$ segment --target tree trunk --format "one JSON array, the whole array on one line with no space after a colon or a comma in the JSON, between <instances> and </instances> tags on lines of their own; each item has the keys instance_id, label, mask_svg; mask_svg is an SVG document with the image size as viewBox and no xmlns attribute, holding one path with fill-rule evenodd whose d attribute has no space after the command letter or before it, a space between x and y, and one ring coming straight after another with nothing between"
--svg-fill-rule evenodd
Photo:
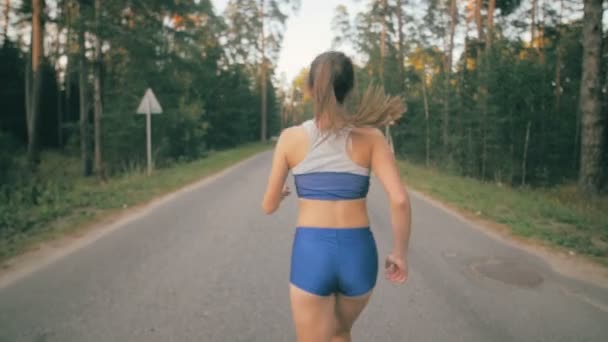
<instances>
[{"instance_id":1,"label":"tree trunk","mask_svg":"<svg viewBox=\"0 0 608 342\"><path fill-rule=\"evenodd\" d=\"M515 174L517 169L517 159L515 153L515 145L517 133L515 126L514 108L511 106L508 111L509 112L508 119L508 124L509 156L510 163L509 168L509 184L514 185Z\"/></svg>"},{"instance_id":2,"label":"tree trunk","mask_svg":"<svg viewBox=\"0 0 608 342\"><path fill-rule=\"evenodd\" d=\"M476 59L476 69L478 86L477 93L477 106L478 104L481 112L481 123L480 127L482 144L481 155L481 177L483 181L485 176L486 158L486 115L487 117L486 109L484 105L484 101L486 89L484 84L485 80L482 77L486 74L482 71L483 67L483 61L484 57L482 54L482 48L480 45L484 37L483 22L481 14L482 0L472 0L474 3L474 12L473 14L476 25L478 42L476 50L477 54Z\"/></svg>"},{"instance_id":3,"label":"tree trunk","mask_svg":"<svg viewBox=\"0 0 608 342\"><path fill-rule=\"evenodd\" d=\"M280 117L280 128L279 132L282 132L284 129L285 125L286 105L282 105L280 108L279 119Z\"/></svg>"},{"instance_id":4,"label":"tree trunk","mask_svg":"<svg viewBox=\"0 0 608 342\"><path fill-rule=\"evenodd\" d=\"M290 116L291 120L291 125L295 125L299 123L295 120L295 86L292 85L291 90L290 104L289 111Z\"/></svg>"},{"instance_id":5,"label":"tree trunk","mask_svg":"<svg viewBox=\"0 0 608 342\"><path fill-rule=\"evenodd\" d=\"M450 0L449 12L450 20L450 26L447 55L445 65L444 103L443 119L442 126L442 139L444 151L444 155L450 159L451 157L449 133L450 129L450 95L451 83L450 85L451 78L453 58L454 40L457 17L457 0Z\"/></svg>"},{"instance_id":6,"label":"tree trunk","mask_svg":"<svg viewBox=\"0 0 608 342\"><path fill-rule=\"evenodd\" d=\"M468 78L468 65L469 43L469 22L465 20L464 46L462 54L463 60L462 71L461 71L457 89L457 96L459 107L462 113L466 112L468 103L465 99L465 94L467 94L467 90L465 89ZM458 150L459 159L459 163L462 169L465 170L465 175L468 171L468 167L467 150L465 144L458 144L453 146L454 150ZM464 114L461 113L458 128L461 134L460 136L464 139L467 134L467 122Z\"/></svg>"},{"instance_id":7,"label":"tree trunk","mask_svg":"<svg viewBox=\"0 0 608 342\"><path fill-rule=\"evenodd\" d=\"M557 32L556 47L556 59L555 82L555 89L554 93L555 95L555 111L558 116L561 109L561 95L562 91L561 80L562 59L563 57L562 46L561 42L563 33L562 25L562 21L564 5L564 0L560 0L560 11L558 24L559 28Z\"/></svg>"},{"instance_id":8,"label":"tree trunk","mask_svg":"<svg viewBox=\"0 0 608 342\"><path fill-rule=\"evenodd\" d=\"M535 50L540 59L541 63L545 64L544 63L545 58L544 49L544 22L543 11L542 0L539 7L539 0L533 0L533 4L532 13L531 45Z\"/></svg>"},{"instance_id":9,"label":"tree trunk","mask_svg":"<svg viewBox=\"0 0 608 342\"><path fill-rule=\"evenodd\" d=\"M494 17L496 6L496 0L489 0L487 17L487 21L486 44L486 54L489 54L492 45L493 39L494 21Z\"/></svg>"},{"instance_id":10,"label":"tree trunk","mask_svg":"<svg viewBox=\"0 0 608 342\"><path fill-rule=\"evenodd\" d=\"M483 25L482 18L481 14L482 0L474 0L475 2L475 8L474 15L477 29L478 33L478 38L481 42L482 41L483 37Z\"/></svg>"},{"instance_id":11,"label":"tree trunk","mask_svg":"<svg viewBox=\"0 0 608 342\"><path fill-rule=\"evenodd\" d=\"M264 23L265 19L264 4L265 0L260 0L260 11L261 33L261 53L262 53L260 85L261 89L261 141L265 142L267 138L267 91L266 68L265 45L265 32Z\"/></svg>"},{"instance_id":12,"label":"tree trunk","mask_svg":"<svg viewBox=\"0 0 608 342\"><path fill-rule=\"evenodd\" d=\"M541 155L549 155L553 152L551 150L552 142L552 132L556 132L552 127L553 121L543 119L541 113L547 113L547 101L540 101L540 111L536 111L540 118L539 122L540 126L538 150ZM544 24L542 15L542 1L540 1L540 11L537 7L536 44L536 49L539 59L540 65L544 68L545 63L544 44L543 42L544 38ZM546 170L547 168L547 158L543 158L539 160L541 169ZM541 80L541 84L548 84L547 73L542 71ZM543 172L543 175L547 175L547 172Z\"/></svg>"},{"instance_id":13,"label":"tree trunk","mask_svg":"<svg viewBox=\"0 0 608 342\"><path fill-rule=\"evenodd\" d=\"M462 77L462 82L464 85L465 77L468 72L468 67L469 45L469 34L470 28L469 23L465 21L465 30L464 43L463 54L461 54L465 57L463 58Z\"/></svg>"},{"instance_id":14,"label":"tree trunk","mask_svg":"<svg viewBox=\"0 0 608 342\"><path fill-rule=\"evenodd\" d=\"M382 26L380 46L380 67L379 65L380 83L383 88L385 85L384 68L386 52L386 46L387 24L386 20L387 6L387 0L381 0L381 14L380 12L381 20L381 26Z\"/></svg>"},{"instance_id":15,"label":"tree trunk","mask_svg":"<svg viewBox=\"0 0 608 342\"><path fill-rule=\"evenodd\" d=\"M603 122L601 110L601 84L600 77L601 73L602 29L602 0L584 0L583 39L583 54L581 88L580 92L581 134L580 166L579 173L579 188L583 193L594 194L599 192L601 177L601 163L604 133L603 132Z\"/></svg>"},{"instance_id":16,"label":"tree trunk","mask_svg":"<svg viewBox=\"0 0 608 342\"><path fill-rule=\"evenodd\" d=\"M539 14L540 19L539 22L540 24L538 28L538 32L537 34L539 42L538 43L538 47L540 56L540 60L542 64L545 64L544 36L545 32L544 19L543 8L542 4L543 4L542 0L541 0L541 4Z\"/></svg>"},{"instance_id":17,"label":"tree trunk","mask_svg":"<svg viewBox=\"0 0 608 342\"><path fill-rule=\"evenodd\" d=\"M471 123L467 131L467 154L468 158L467 159L467 163L468 167L467 167L470 176L475 176L477 170L476 164L477 160L476 156L474 159L474 151L472 133L473 129L472 128L472 123Z\"/></svg>"},{"instance_id":18,"label":"tree trunk","mask_svg":"<svg viewBox=\"0 0 608 342\"><path fill-rule=\"evenodd\" d=\"M426 86L426 66L425 64L422 74L422 89L424 105L425 115L426 136L425 143L425 156L426 166L429 167L430 165L430 123L429 119L430 119L428 100Z\"/></svg>"},{"instance_id":19,"label":"tree trunk","mask_svg":"<svg viewBox=\"0 0 608 342\"><path fill-rule=\"evenodd\" d=\"M575 168L578 166L580 169L580 160L579 156L581 139L580 137L581 131L581 117L580 108L579 108L576 113L575 122L574 127L575 125L575 132L573 144L574 148L573 147L572 160L572 167Z\"/></svg>"},{"instance_id":20,"label":"tree trunk","mask_svg":"<svg viewBox=\"0 0 608 342\"><path fill-rule=\"evenodd\" d=\"M398 30L398 54L399 62L398 60L399 74L399 88L401 94L405 95L405 84L404 57L404 53L403 30L403 15L402 0L397 0L397 8Z\"/></svg>"},{"instance_id":21,"label":"tree trunk","mask_svg":"<svg viewBox=\"0 0 608 342\"><path fill-rule=\"evenodd\" d=\"M561 106L561 92L562 94L561 76L562 52L561 45L559 41L558 41L556 61L555 80L555 91L554 89L555 97L555 113L559 113Z\"/></svg>"},{"instance_id":22,"label":"tree trunk","mask_svg":"<svg viewBox=\"0 0 608 342\"><path fill-rule=\"evenodd\" d=\"M514 174L515 168L515 157L514 152L515 152L514 148L514 144L512 141L509 145L509 154L511 163L510 164L509 177L508 175L509 183L507 184L513 185Z\"/></svg>"},{"instance_id":23,"label":"tree trunk","mask_svg":"<svg viewBox=\"0 0 608 342\"><path fill-rule=\"evenodd\" d=\"M32 0L32 30L31 53L32 72L31 97L31 102L28 113L26 113L27 117L28 146L27 155L30 166L34 166L39 162L38 139L38 128L40 112L40 106L42 79L42 63L44 56L44 35L43 12L44 0Z\"/></svg>"},{"instance_id":24,"label":"tree trunk","mask_svg":"<svg viewBox=\"0 0 608 342\"><path fill-rule=\"evenodd\" d=\"M25 65L25 78L24 82L25 88L25 106L26 122L26 126L29 130L29 123L31 115L32 99L32 62L31 64L32 57L32 53L31 48L27 55ZM30 41L32 41L33 35L33 30L30 34Z\"/></svg>"},{"instance_id":25,"label":"tree trunk","mask_svg":"<svg viewBox=\"0 0 608 342\"><path fill-rule=\"evenodd\" d=\"M482 70L484 77L480 91L480 99L482 107L482 172L481 176L482 180L485 179L487 164L488 148L487 144L488 136L488 103L489 91L488 93L489 72L490 68L489 63L491 55L491 48L493 39L494 19L494 15L496 4L496 0L489 0L487 19L487 30L485 38L485 52L483 57Z\"/></svg>"},{"instance_id":26,"label":"tree trunk","mask_svg":"<svg viewBox=\"0 0 608 342\"><path fill-rule=\"evenodd\" d=\"M92 173L92 163L90 153L90 142L88 124L89 126L89 116L87 98L87 72L85 48L85 31L83 15L83 11L80 7L79 29L78 44L79 48L78 52L79 76L79 100L80 118L79 122L80 128L80 142L83 173L84 176L90 176Z\"/></svg>"},{"instance_id":27,"label":"tree trunk","mask_svg":"<svg viewBox=\"0 0 608 342\"><path fill-rule=\"evenodd\" d=\"M526 131L525 139L524 143L524 147L522 163L522 178L521 185L525 187L526 181L527 167L527 163L529 144L531 125L531 121L528 121Z\"/></svg>"},{"instance_id":28,"label":"tree trunk","mask_svg":"<svg viewBox=\"0 0 608 342\"><path fill-rule=\"evenodd\" d=\"M61 87L61 82L60 73L56 70L56 83L57 85L56 90L57 112L57 143L59 148L62 148L63 144L63 99ZM61 55L61 51L60 47L61 45L60 36L61 36L60 32L57 32L56 39L56 43L55 60L58 61Z\"/></svg>"},{"instance_id":29,"label":"tree trunk","mask_svg":"<svg viewBox=\"0 0 608 342\"><path fill-rule=\"evenodd\" d=\"M105 170L102 153L102 129L101 125L102 107L101 78L102 55L101 46L100 26L101 20L101 0L95 0L95 31L96 36L95 43L95 57L94 80L94 140L95 162L95 168L98 178L103 182L107 181L106 180Z\"/></svg>"},{"instance_id":30,"label":"tree trunk","mask_svg":"<svg viewBox=\"0 0 608 342\"><path fill-rule=\"evenodd\" d=\"M481 128L482 132L482 143L481 164L481 180L485 180L487 161L487 112L486 108L482 108L482 123Z\"/></svg>"},{"instance_id":31,"label":"tree trunk","mask_svg":"<svg viewBox=\"0 0 608 342\"><path fill-rule=\"evenodd\" d=\"M531 25L530 30L531 28L531 34L530 47L532 48L536 48L536 38L537 16L538 0L532 0L531 19Z\"/></svg>"},{"instance_id":32,"label":"tree trunk","mask_svg":"<svg viewBox=\"0 0 608 342\"><path fill-rule=\"evenodd\" d=\"M5 0L4 5L4 24L3 31L4 43L5 45L8 38L8 30L10 18L11 3L10 0Z\"/></svg>"},{"instance_id":33,"label":"tree trunk","mask_svg":"<svg viewBox=\"0 0 608 342\"><path fill-rule=\"evenodd\" d=\"M381 14L380 12L382 29L381 33L380 52L380 65L379 69L380 79L380 83L383 88L385 87L385 75L384 68L386 53L387 22L386 20L387 10L387 0L381 0ZM385 125L385 136L388 142L392 152L394 153L394 148L392 142L389 125Z\"/></svg>"},{"instance_id":34,"label":"tree trunk","mask_svg":"<svg viewBox=\"0 0 608 342\"><path fill-rule=\"evenodd\" d=\"M72 4L71 0L65 1L65 7L64 11L66 18L66 24L67 28L66 33L66 49L65 53L67 58L66 65L66 69L64 81L65 93L65 103L64 110L65 116L68 120L72 119L71 113L72 105L72 67L73 61L71 48L72 40Z\"/></svg>"}]
</instances>

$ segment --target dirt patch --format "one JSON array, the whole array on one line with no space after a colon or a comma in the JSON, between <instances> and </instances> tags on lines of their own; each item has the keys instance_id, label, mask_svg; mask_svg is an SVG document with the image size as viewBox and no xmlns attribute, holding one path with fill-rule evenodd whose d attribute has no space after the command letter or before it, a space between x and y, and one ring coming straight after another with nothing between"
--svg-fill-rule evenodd
<instances>
[{"instance_id":1,"label":"dirt patch","mask_svg":"<svg viewBox=\"0 0 608 342\"><path fill-rule=\"evenodd\" d=\"M430 203L451 213L463 220L469 222L475 228L514 247L522 249L535 255L541 258L549 264L553 270L563 275L585 281L604 288L608 288L608 267L589 257L579 255L567 249L551 245L538 239L521 237L513 234L510 227L481 217L482 213L468 211L451 204L436 199L416 190L413 190L410 185L410 192Z\"/></svg>"}]
</instances>

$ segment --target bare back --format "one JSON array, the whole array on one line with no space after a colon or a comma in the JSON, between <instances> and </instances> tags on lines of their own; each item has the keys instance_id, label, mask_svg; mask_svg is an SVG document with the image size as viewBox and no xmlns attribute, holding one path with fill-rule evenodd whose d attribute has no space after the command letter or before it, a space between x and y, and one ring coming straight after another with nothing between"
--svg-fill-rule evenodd
<instances>
[{"instance_id":1,"label":"bare back","mask_svg":"<svg viewBox=\"0 0 608 342\"><path fill-rule=\"evenodd\" d=\"M331 201L299 198L299 213L296 226L343 228L362 227L369 226L369 221L365 198L360 199ZM367 128L355 128L350 131L346 146L347 157L355 164L366 169L372 169L372 156L374 144L381 134L378 130ZM285 144L285 156L288 167L292 170L305 160L311 148L311 137L301 125L289 129L286 135Z\"/></svg>"}]
</instances>

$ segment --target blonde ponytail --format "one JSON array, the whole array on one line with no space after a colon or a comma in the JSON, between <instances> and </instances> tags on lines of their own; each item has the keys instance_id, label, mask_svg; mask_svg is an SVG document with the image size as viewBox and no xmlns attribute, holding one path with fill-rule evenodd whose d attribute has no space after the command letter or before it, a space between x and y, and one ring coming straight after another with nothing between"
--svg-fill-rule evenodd
<instances>
[{"instance_id":1,"label":"blonde ponytail","mask_svg":"<svg viewBox=\"0 0 608 342\"><path fill-rule=\"evenodd\" d=\"M311 65L308 82L313 101L315 116L324 115L327 121L324 131L337 131L345 127L379 127L391 124L405 113L404 103L400 97L386 95L382 87L368 86L357 109L351 115L344 105L345 99L354 86L354 72L351 60L341 52L327 52L318 56Z\"/></svg>"},{"instance_id":2,"label":"blonde ponytail","mask_svg":"<svg viewBox=\"0 0 608 342\"><path fill-rule=\"evenodd\" d=\"M369 85L363 96L358 108L353 115L349 115L346 119L349 125L356 127L379 127L389 125L403 116L405 112L405 106L401 97L395 96L390 96L386 95L382 87Z\"/></svg>"},{"instance_id":3,"label":"blonde ponytail","mask_svg":"<svg viewBox=\"0 0 608 342\"><path fill-rule=\"evenodd\" d=\"M312 93L313 105L315 113L336 113L339 109L333 86L332 67L331 63L328 61L322 61L315 69L310 72L315 74L310 76L314 81L311 91ZM332 128L336 125L335 118L336 120L336 115L327 115Z\"/></svg>"}]
</instances>

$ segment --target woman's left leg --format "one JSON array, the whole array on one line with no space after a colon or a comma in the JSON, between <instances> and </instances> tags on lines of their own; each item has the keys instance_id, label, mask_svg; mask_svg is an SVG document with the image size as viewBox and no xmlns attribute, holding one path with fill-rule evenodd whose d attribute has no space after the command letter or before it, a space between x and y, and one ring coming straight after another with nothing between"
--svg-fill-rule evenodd
<instances>
[{"instance_id":1,"label":"woman's left leg","mask_svg":"<svg viewBox=\"0 0 608 342\"><path fill-rule=\"evenodd\" d=\"M334 295L324 296L318 296L305 291L291 284L290 287L290 294L291 304L297 339L298 342L331 342L336 328L335 304L336 300Z\"/></svg>"},{"instance_id":2,"label":"woman's left leg","mask_svg":"<svg viewBox=\"0 0 608 342\"><path fill-rule=\"evenodd\" d=\"M331 341L334 342L351 342L351 330L354 323L368 303L371 296L371 291L364 295L356 297L349 297L340 294L336 295L335 309L336 323L334 334Z\"/></svg>"}]
</instances>

